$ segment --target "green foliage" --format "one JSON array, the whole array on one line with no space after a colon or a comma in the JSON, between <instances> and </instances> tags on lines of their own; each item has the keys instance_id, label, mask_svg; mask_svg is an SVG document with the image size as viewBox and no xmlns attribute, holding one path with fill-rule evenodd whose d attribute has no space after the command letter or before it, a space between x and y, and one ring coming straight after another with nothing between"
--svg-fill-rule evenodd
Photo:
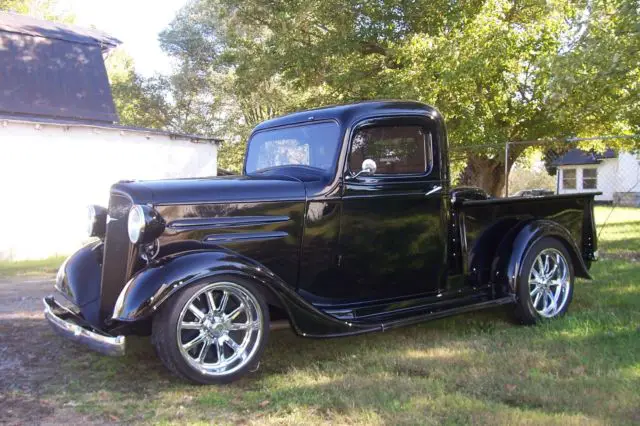
<instances>
[{"instance_id":1,"label":"green foliage","mask_svg":"<svg viewBox=\"0 0 640 426\"><path fill-rule=\"evenodd\" d=\"M105 63L110 81L112 93L115 105L118 112L121 124L151 128L164 128L169 120L169 107L165 98L164 86L159 78L146 79L135 73L133 59L121 48L117 48L109 53Z\"/></svg>"},{"instance_id":2,"label":"green foliage","mask_svg":"<svg viewBox=\"0 0 640 426\"><path fill-rule=\"evenodd\" d=\"M461 146L584 134L630 132L638 127L638 12L632 0L578 2L566 0L529 0L514 2L499 0L456 2L445 0L432 1L324 0L295 1L229 0L195 0L187 5L161 37L164 49L203 81L202 87L213 99L227 99L226 121L220 128L227 140L242 141L250 127L267 118L296 109L375 98L417 99L437 106L445 115L452 144ZM229 142L221 154L221 160L232 164L239 160L236 147ZM229 77L229 85L212 84L211 76L221 73ZM500 160L501 150L484 151L485 156Z\"/></svg>"},{"instance_id":3,"label":"green foliage","mask_svg":"<svg viewBox=\"0 0 640 426\"><path fill-rule=\"evenodd\" d=\"M5 11L9 11L17 13L28 13L28 2L24 0L0 0L0 10Z\"/></svg>"},{"instance_id":4,"label":"green foliage","mask_svg":"<svg viewBox=\"0 0 640 426\"><path fill-rule=\"evenodd\" d=\"M75 20L75 16L70 12L57 10L58 0L0 0L0 11L6 11L20 14L24 14L36 17L36 18L66 23L73 23Z\"/></svg>"},{"instance_id":5,"label":"green foliage","mask_svg":"<svg viewBox=\"0 0 640 426\"><path fill-rule=\"evenodd\" d=\"M640 50L640 11L637 0L616 0L612 1L596 0L587 4L582 16L576 17L576 26L580 35L569 41L567 51L556 58L554 80L551 84L553 91L553 102L558 104L556 121L579 134L626 133L640 133L639 111L640 63L637 58Z\"/></svg>"},{"instance_id":6,"label":"green foliage","mask_svg":"<svg viewBox=\"0 0 640 426\"><path fill-rule=\"evenodd\" d=\"M114 100L121 124L152 128L161 128L191 134L211 135L217 133L222 120L220 116L223 112L223 105L214 98L204 85L209 84L213 85L224 84L224 79L202 79L189 71L186 66L171 76L158 75L146 78L136 73L133 60L123 49L119 48L109 52L106 64Z\"/></svg>"}]
</instances>

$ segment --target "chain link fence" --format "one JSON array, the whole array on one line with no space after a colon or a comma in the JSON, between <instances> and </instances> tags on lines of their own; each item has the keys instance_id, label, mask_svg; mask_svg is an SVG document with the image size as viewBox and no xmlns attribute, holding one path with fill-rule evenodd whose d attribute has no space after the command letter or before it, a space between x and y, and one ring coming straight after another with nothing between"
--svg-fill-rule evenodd
<instances>
[{"instance_id":1,"label":"chain link fence","mask_svg":"<svg viewBox=\"0 0 640 426\"><path fill-rule=\"evenodd\" d=\"M494 196L521 197L531 197L558 194L567 194L591 192L601 192L595 198L598 203L634 207L640 207L640 135L623 136L602 136L589 138L573 138L549 140L522 141L470 146L458 146L451 149L451 165L452 179L455 185L481 187Z\"/></svg>"},{"instance_id":2,"label":"chain link fence","mask_svg":"<svg viewBox=\"0 0 640 426\"><path fill-rule=\"evenodd\" d=\"M473 186L482 188L494 197L535 197L560 194L599 193L595 198L596 204L610 207L596 207L596 221L599 237L612 216L619 220L633 224L640 215L640 135L625 136L605 136L589 138L574 138L550 140L522 141L470 146L455 146L450 149L451 175L454 186ZM625 258L636 259L638 254L634 248L639 243L634 239ZM615 233L615 226L609 231Z\"/></svg>"}]
</instances>

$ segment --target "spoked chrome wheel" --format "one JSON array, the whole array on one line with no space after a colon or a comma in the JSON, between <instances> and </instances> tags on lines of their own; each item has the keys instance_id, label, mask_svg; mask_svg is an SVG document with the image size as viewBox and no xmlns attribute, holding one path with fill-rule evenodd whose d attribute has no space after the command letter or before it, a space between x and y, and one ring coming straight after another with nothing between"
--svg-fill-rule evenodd
<instances>
[{"instance_id":1,"label":"spoked chrome wheel","mask_svg":"<svg viewBox=\"0 0 640 426\"><path fill-rule=\"evenodd\" d=\"M571 278L571 273L568 266L568 262L560 251L554 248L546 248L539 253L532 265L528 280L529 286L529 292L533 306L539 315L548 318L554 317L562 311L567 303L570 294Z\"/></svg>"},{"instance_id":2,"label":"spoked chrome wheel","mask_svg":"<svg viewBox=\"0 0 640 426\"><path fill-rule=\"evenodd\" d=\"M213 376L222 376L231 374L245 366L251 361L258 348L264 328L261 306L256 297L243 286L230 282L217 282L203 287L189 299L182 309L177 324L176 334L179 351L186 362L203 374Z\"/></svg>"}]
</instances>

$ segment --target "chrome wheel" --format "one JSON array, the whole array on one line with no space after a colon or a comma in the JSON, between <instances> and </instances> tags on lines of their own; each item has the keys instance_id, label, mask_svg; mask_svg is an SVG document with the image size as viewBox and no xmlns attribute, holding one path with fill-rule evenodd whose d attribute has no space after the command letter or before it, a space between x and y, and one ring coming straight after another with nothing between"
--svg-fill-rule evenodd
<instances>
[{"instance_id":1,"label":"chrome wheel","mask_svg":"<svg viewBox=\"0 0 640 426\"><path fill-rule=\"evenodd\" d=\"M255 296L244 287L231 282L217 282L204 287L190 298L181 311L177 326L177 343L184 360L203 374L214 376L221 376L231 374L249 363L258 348L263 329L261 308Z\"/></svg>"},{"instance_id":2,"label":"chrome wheel","mask_svg":"<svg viewBox=\"0 0 640 426\"><path fill-rule=\"evenodd\" d=\"M547 248L540 252L533 263L529 277L529 292L533 306L539 315L547 318L551 318L559 314L563 309L567 303L570 294L571 278L567 260L561 252L553 248Z\"/></svg>"}]
</instances>

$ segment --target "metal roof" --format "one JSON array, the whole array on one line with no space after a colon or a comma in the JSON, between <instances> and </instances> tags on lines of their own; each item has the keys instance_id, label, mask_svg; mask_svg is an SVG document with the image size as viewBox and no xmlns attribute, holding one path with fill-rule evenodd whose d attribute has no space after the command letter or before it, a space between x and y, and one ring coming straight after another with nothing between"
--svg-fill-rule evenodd
<instances>
[{"instance_id":1,"label":"metal roof","mask_svg":"<svg viewBox=\"0 0 640 426\"><path fill-rule=\"evenodd\" d=\"M106 51L122 43L121 41L99 30L43 20L24 15L5 12L0 12L0 31L37 37L61 40L81 44L86 44L100 46L101 50Z\"/></svg>"},{"instance_id":2,"label":"metal roof","mask_svg":"<svg viewBox=\"0 0 640 426\"><path fill-rule=\"evenodd\" d=\"M83 120L96 123L112 123L118 120L104 63L103 55L106 50L117 45L119 41L99 31L41 20L26 16L0 12L0 67L2 71L0 82L0 113L11 115L27 115L65 119Z\"/></svg>"},{"instance_id":3,"label":"metal roof","mask_svg":"<svg viewBox=\"0 0 640 426\"><path fill-rule=\"evenodd\" d=\"M552 165L556 166L573 165L578 165L599 164L603 159L612 158L616 158L617 156L616 152L612 149L608 148L603 153L589 152L574 148L569 151L552 162Z\"/></svg>"}]
</instances>

